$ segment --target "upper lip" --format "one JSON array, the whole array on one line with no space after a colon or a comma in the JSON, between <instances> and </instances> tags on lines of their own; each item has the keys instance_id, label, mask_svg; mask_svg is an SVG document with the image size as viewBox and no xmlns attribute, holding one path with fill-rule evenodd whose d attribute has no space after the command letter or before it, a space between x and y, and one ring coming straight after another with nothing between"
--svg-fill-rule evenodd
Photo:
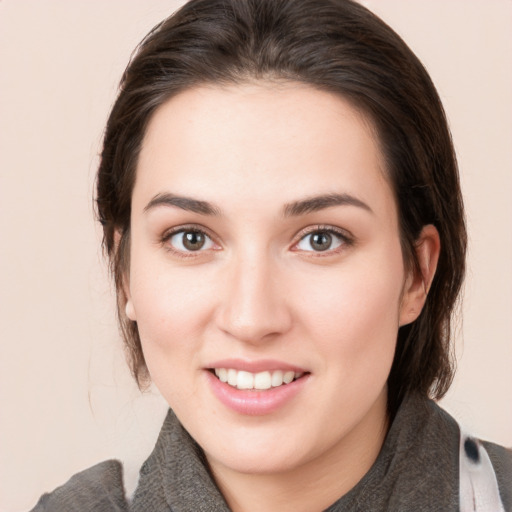
<instances>
[{"instance_id":1,"label":"upper lip","mask_svg":"<svg viewBox=\"0 0 512 512\"><path fill-rule=\"evenodd\" d=\"M287 363L282 361L270 359L255 360L233 359L221 359L223 360L218 360L206 366L207 369L223 368L228 369L234 369L240 371L246 371L252 373L257 373L265 371L275 371L279 370L286 371L292 371L296 373L306 373L307 370L298 366Z\"/></svg>"}]
</instances>

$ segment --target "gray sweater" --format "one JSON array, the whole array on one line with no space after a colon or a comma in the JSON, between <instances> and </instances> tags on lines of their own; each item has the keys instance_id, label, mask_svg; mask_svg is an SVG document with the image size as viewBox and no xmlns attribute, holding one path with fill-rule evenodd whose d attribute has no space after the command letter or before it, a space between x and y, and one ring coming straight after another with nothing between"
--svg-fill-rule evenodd
<instances>
[{"instance_id":1,"label":"gray sweater","mask_svg":"<svg viewBox=\"0 0 512 512\"><path fill-rule=\"evenodd\" d=\"M431 401L416 397L408 397L398 410L376 462L355 487L327 509L328 512L371 511L457 512L459 508L459 427L453 418ZM51 493L43 495L32 512L122 512L228 512L229 508L211 477L202 451L180 424L173 412L169 411L154 450L141 469L138 486L131 503L125 497L121 463L113 460L106 461L73 476L68 482ZM512 451L491 443L482 442L495 470L502 502L506 512L512 512Z\"/></svg>"}]
</instances>

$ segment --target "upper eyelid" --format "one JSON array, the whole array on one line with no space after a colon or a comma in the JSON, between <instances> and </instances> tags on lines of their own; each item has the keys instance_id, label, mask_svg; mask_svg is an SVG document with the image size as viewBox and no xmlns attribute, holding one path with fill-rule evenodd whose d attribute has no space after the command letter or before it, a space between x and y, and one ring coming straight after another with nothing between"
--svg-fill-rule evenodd
<instances>
[{"instance_id":1,"label":"upper eyelid","mask_svg":"<svg viewBox=\"0 0 512 512\"><path fill-rule=\"evenodd\" d=\"M341 240L341 246L347 248L353 245L355 240L353 235L351 233L344 229L330 225L317 225L315 226L310 226L299 231L290 247L293 252L304 252L297 248L301 241L306 237L317 232L327 232L332 234ZM307 254L315 255L315 257L324 257L339 252L339 247L327 250L325 252L309 251L303 251Z\"/></svg>"},{"instance_id":2,"label":"upper eyelid","mask_svg":"<svg viewBox=\"0 0 512 512\"><path fill-rule=\"evenodd\" d=\"M212 234L211 231L203 226L195 224L188 224L184 225L175 226L164 231L162 235L159 238L159 242L163 245L169 245L168 250L177 254L183 255L183 257L197 257L200 253L204 253L210 250L216 251L220 249L214 247L207 250L189 251L183 251L173 247L170 242L171 238L177 234L189 231L193 231L202 233L212 241L214 245L221 246L221 244L218 237Z\"/></svg>"},{"instance_id":3,"label":"upper eyelid","mask_svg":"<svg viewBox=\"0 0 512 512\"><path fill-rule=\"evenodd\" d=\"M206 235L213 240L217 238L210 230L203 226L195 224L187 224L185 225L181 225L170 228L165 230L162 235L161 239L167 239L176 234L181 232L192 231L200 232Z\"/></svg>"},{"instance_id":4,"label":"upper eyelid","mask_svg":"<svg viewBox=\"0 0 512 512\"><path fill-rule=\"evenodd\" d=\"M309 226L300 230L294 237L295 243L299 241L306 236L316 232L326 232L333 233L339 236L344 239L354 239L353 235L345 229L330 225L316 225L312 226Z\"/></svg>"},{"instance_id":5,"label":"upper eyelid","mask_svg":"<svg viewBox=\"0 0 512 512\"><path fill-rule=\"evenodd\" d=\"M336 226L325 224L318 224L305 227L298 231L293 237L291 244L292 247L296 245L305 237L319 231L332 233L346 241L352 242L354 240L354 236L347 230ZM203 233L211 239L216 245L222 245L222 241L217 235L212 233L209 229L202 225L198 224L185 224L166 229L161 237L161 241L167 241L175 234L189 230L190 231L197 231Z\"/></svg>"}]
</instances>

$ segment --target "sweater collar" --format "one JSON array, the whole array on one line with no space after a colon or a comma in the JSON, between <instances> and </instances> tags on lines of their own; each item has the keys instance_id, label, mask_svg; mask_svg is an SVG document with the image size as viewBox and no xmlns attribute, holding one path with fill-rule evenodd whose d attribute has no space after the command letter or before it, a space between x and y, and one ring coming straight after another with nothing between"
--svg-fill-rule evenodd
<instances>
[{"instance_id":1,"label":"sweater collar","mask_svg":"<svg viewBox=\"0 0 512 512\"><path fill-rule=\"evenodd\" d=\"M458 424L432 401L414 395L405 398L398 410L376 462L354 488L326 510L336 512L355 510L408 510L412 503L416 510L434 511L439 503L445 504L445 511L458 510ZM132 511L143 510L185 512L195 511L200 512L229 512L229 508L211 475L203 452L181 425L173 412L169 410L154 451L141 469L141 477L132 505Z\"/></svg>"}]
</instances>

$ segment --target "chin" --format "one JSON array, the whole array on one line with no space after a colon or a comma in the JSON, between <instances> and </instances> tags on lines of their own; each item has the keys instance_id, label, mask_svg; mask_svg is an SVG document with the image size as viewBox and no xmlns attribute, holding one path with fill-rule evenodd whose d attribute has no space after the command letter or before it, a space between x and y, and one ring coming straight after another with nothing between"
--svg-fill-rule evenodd
<instances>
[{"instance_id":1,"label":"chin","mask_svg":"<svg viewBox=\"0 0 512 512\"><path fill-rule=\"evenodd\" d=\"M229 453L221 454L217 457L216 454L206 455L210 463L214 461L219 464L232 471L243 474L273 475L288 472L300 466L302 462L297 453L281 453L271 452L268 448L265 451L253 452L231 450Z\"/></svg>"},{"instance_id":2,"label":"chin","mask_svg":"<svg viewBox=\"0 0 512 512\"><path fill-rule=\"evenodd\" d=\"M258 428L242 427L238 429L230 429L228 434L211 431L208 436L200 436L196 439L204 451L211 467L219 464L232 471L244 474L277 474L287 472L299 467L322 452L323 447L311 441L316 438L310 435L302 436L296 427L288 425L286 429L278 428L276 424Z\"/></svg>"}]
</instances>

